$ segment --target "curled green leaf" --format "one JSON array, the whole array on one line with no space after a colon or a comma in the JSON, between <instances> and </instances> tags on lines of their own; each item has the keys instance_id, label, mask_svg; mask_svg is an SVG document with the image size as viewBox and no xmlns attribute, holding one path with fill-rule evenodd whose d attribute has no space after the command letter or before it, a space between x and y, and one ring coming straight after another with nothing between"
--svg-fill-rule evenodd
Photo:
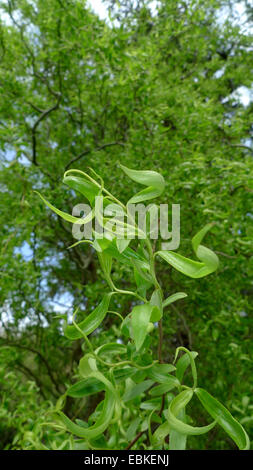
<instances>
[{"instance_id":1,"label":"curled green leaf","mask_svg":"<svg viewBox=\"0 0 253 470\"><path fill-rule=\"evenodd\" d=\"M156 254L158 255L174 268L180 272L192 278L201 278L206 276L212 273L217 269L219 264L219 260L216 254L211 250L207 248L200 244L204 236L207 232L212 226L212 224L208 224L199 232L193 237L192 242L193 248L197 257L200 261L195 261L185 257L177 253L170 251L158 251Z\"/></svg>"},{"instance_id":2,"label":"curled green leaf","mask_svg":"<svg viewBox=\"0 0 253 470\"><path fill-rule=\"evenodd\" d=\"M169 450L185 450L186 448L187 436L186 434L182 434L172 429L170 433L169 444ZM183 422L185 422L186 417L185 413L185 409L183 409L178 413L178 418Z\"/></svg>"},{"instance_id":3,"label":"curled green leaf","mask_svg":"<svg viewBox=\"0 0 253 470\"><path fill-rule=\"evenodd\" d=\"M250 447L250 443L249 438L247 434L244 429L239 422L235 420L228 410L215 398L203 389L197 388L195 391L196 394L203 406L207 411L225 431L236 444L240 450L248 450Z\"/></svg>"},{"instance_id":4,"label":"curled green leaf","mask_svg":"<svg viewBox=\"0 0 253 470\"><path fill-rule=\"evenodd\" d=\"M189 351L187 348L182 347L178 347L176 350L174 363L175 362L176 362L179 351L183 351L186 353L182 358L181 357L177 363L177 368L176 375L179 380L182 381L183 376L186 369L189 364L191 365L193 379L194 385L193 383L193 388L196 388L197 384L197 371L194 358L198 355L198 353Z\"/></svg>"},{"instance_id":5,"label":"curled green leaf","mask_svg":"<svg viewBox=\"0 0 253 470\"><path fill-rule=\"evenodd\" d=\"M67 185L74 190L79 192L83 195L89 200L90 204L93 204L96 196L98 196L100 190L100 186L82 177L82 178L75 176L65 176L63 180L63 183Z\"/></svg>"},{"instance_id":6,"label":"curled green leaf","mask_svg":"<svg viewBox=\"0 0 253 470\"><path fill-rule=\"evenodd\" d=\"M62 218L67 221L73 223L81 225L84 225L92 220L94 216L93 211L90 211L88 215L86 217L82 218L78 218L71 215L60 210L55 207L48 201L38 192L34 191L50 209Z\"/></svg>"},{"instance_id":7,"label":"curled green leaf","mask_svg":"<svg viewBox=\"0 0 253 470\"><path fill-rule=\"evenodd\" d=\"M126 346L122 344L118 343L108 343L106 344L105 344L96 349L96 354L101 356L111 354L113 355L120 354L118 355L127 353L126 352Z\"/></svg>"},{"instance_id":8,"label":"curled green leaf","mask_svg":"<svg viewBox=\"0 0 253 470\"><path fill-rule=\"evenodd\" d=\"M89 427L85 428L74 423L62 412L60 411L57 413L59 417L61 422L68 431L76 436L83 438L89 439L93 439L102 434L106 430L110 423L113 415L116 401L115 395L111 391L106 388L105 397L102 410L99 417L95 423L95 424Z\"/></svg>"},{"instance_id":9,"label":"curled green leaf","mask_svg":"<svg viewBox=\"0 0 253 470\"><path fill-rule=\"evenodd\" d=\"M159 173L152 171L147 170L143 171L130 169L123 165L119 165L122 169L132 180L148 187L146 188L135 195L127 202L130 203L138 203L155 198L161 195L164 190L165 186L165 182L163 177Z\"/></svg>"},{"instance_id":10,"label":"curled green leaf","mask_svg":"<svg viewBox=\"0 0 253 470\"><path fill-rule=\"evenodd\" d=\"M216 422L214 422L206 426L198 427L194 427L185 423L177 418L180 412L180 411L184 409L191 399L193 395L193 389L188 389L183 391L172 400L169 407L167 415L168 422L170 427L181 434L190 435L199 435L204 434L211 430L215 426Z\"/></svg>"},{"instance_id":11,"label":"curled green leaf","mask_svg":"<svg viewBox=\"0 0 253 470\"><path fill-rule=\"evenodd\" d=\"M78 325L79 329L86 335L91 334L101 323L104 319L107 313L112 293L106 293L103 298L99 305L81 322ZM66 325L65 323L64 329L64 333L67 338L73 340L78 339L82 337L82 333L73 325Z\"/></svg>"}]
</instances>

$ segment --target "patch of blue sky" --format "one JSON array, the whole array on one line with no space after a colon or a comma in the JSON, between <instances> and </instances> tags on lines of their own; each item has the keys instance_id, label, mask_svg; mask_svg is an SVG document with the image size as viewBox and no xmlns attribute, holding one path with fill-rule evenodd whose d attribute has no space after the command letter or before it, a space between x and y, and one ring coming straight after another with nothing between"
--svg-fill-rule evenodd
<instances>
[{"instance_id":1,"label":"patch of blue sky","mask_svg":"<svg viewBox=\"0 0 253 470\"><path fill-rule=\"evenodd\" d=\"M16 255L17 254L22 256L22 257L26 262L31 260L33 256L33 251L28 242L24 241L21 246L17 247L14 248L14 255Z\"/></svg>"},{"instance_id":2,"label":"patch of blue sky","mask_svg":"<svg viewBox=\"0 0 253 470\"><path fill-rule=\"evenodd\" d=\"M253 98L253 88L249 88L245 86L240 86L229 96L236 99L237 99L246 107L252 102Z\"/></svg>"}]
</instances>

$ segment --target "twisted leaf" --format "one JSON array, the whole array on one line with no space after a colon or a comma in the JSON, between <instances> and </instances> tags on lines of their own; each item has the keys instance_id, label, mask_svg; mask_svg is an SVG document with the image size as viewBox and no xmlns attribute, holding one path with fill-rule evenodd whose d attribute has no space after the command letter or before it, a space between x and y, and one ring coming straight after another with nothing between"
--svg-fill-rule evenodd
<instances>
[{"instance_id":1,"label":"twisted leaf","mask_svg":"<svg viewBox=\"0 0 253 470\"><path fill-rule=\"evenodd\" d=\"M83 225L90 222L93 219L94 215L93 211L90 211L88 215L86 217L82 218L78 218L71 215L62 211L55 207L48 201L38 192L34 191L50 209L62 218L67 221L73 223Z\"/></svg>"},{"instance_id":2,"label":"twisted leaf","mask_svg":"<svg viewBox=\"0 0 253 470\"><path fill-rule=\"evenodd\" d=\"M244 429L239 422L235 420L228 410L216 399L203 389L198 388L194 391L202 404L207 411L225 431L230 437L237 445L240 450L248 450L250 447L250 443L249 438L247 434Z\"/></svg>"},{"instance_id":3,"label":"twisted leaf","mask_svg":"<svg viewBox=\"0 0 253 470\"><path fill-rule=\"evenodd\" d=\"M215 425L216 421L206 426L200 427L194 427L185 423L177 418L180 411L184 409L191 399L193 395L193 390L189 389L183 391L178 395L174 398L170 404L167 415L168 422L170 427L181 434L190 435L197 435L204 434L211 430Z\"/></svg>"},{"instance_id":4,"label":"twisted leaf","mask_svg":"<svg viewBox=\"0 0 253 470\"><path fill-rule=\"evenodd\" d=\"M219 262L217 255L214 252L200 244L204 236L207 232L212 226L212 224L208 224L192 238L192 245L195 253L200 262L192 260L181 255L170 251L159 251L155 254L157 254L173 267L180 272L192 278L201 278L213 272L218 268Z\"/></svg>"},{"instance_id":5,"label":"twisted leaf","mask_svg":"<svg viewBox=\"0 0 253 470\"><path fill-rule=\"evenodd\" d=\"M87 335L91 334L101 323L105 317L109 307L110 299L113 293L106 293L103 298L99 305L81 322L78 325L79 329L81 329L84 334ZM67 338L73 340L81 338L82 336L81 332L73 325L66 325L65 323L64 329L64 333Z\"/></svg>"},{"instance_id":6,"label":"twisted leaf","mask_svg":"<svg viewBox=\"0 0 253 470\"><path fill-rule=\"evenodd\" d=\"M130 203L139 203L148 200L152 199L161 195L164 190L165 186L165 182L163 177L159 173L152 171L147 171L149 170L144 171L134 170L128 168L123 165L119 165L122 169L132 180L148 187L146 188L135 195L127 202Z\"/></svg>"}]
</instances>

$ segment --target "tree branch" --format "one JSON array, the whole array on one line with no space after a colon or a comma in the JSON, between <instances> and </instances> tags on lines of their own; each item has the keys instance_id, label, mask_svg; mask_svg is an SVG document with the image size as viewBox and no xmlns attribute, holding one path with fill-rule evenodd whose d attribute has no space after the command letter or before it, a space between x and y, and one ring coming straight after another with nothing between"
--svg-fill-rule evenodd
<instances>
[{"instance_id":1,"label":"tree branch","mask_svg":"<svg viewBox=\"0 0 253 470\"><path fill-rule=\"evenodd\" d=\"M36 350L31 347L30 347L15 343L15 342L8 341L4 343L8 346L9 346L25 350L29 351L39 356L41 360L44 364L45 365L48 372L48 374L58 393L61 393L61 391L57 382L53 376L51 369L48 362L41 353L41 352Z\"/></svg>"},{"instance_id":2,"label":"tree branch","mask_svg":"<svg viewBox=\"0 0 253 470\"><path fill-rule=\"evenodd\" d=\"M65 170L66 172L70 166L78 161L84 156L92 152L100 151L107 147L113 146L117 145L124 146L125 144L121 142L112 142L110 143L106 143L94 149L91 148L84 151L79 154L79 155L75 157L66 165Z\"/></svg>"},{"instance_id":3,"label":"tree branch","mask_svg":"<svg viewBox=\"0 0 253 470\"><path fill-rule=\"evenodd\" d=\"M42 113L36 121L32 128L32 161L34 165L38 166L37 160L36 149L37 145L36 136L36 130L41 121L47 117L50 113L59 107L61 96L62 95L58 94L58 99L56 103L54 105L43 112Z\"/></svg>"}]
</instances>

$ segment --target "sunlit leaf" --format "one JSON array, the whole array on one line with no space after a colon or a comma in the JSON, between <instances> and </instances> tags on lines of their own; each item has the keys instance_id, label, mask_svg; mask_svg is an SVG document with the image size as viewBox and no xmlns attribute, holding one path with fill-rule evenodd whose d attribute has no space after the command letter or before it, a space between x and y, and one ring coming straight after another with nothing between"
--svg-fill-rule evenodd
<instances>
[{"instance_id":1,"label":"sunlit leaf","mask_svg":"<svg viewBox=\"0 0 253 470\"><path fill-rule=\"evenodd\" d=\"M78 218L71 215L60 210L55 207L42 196L39 192L35 191L34 190L35 193L39 195L39 196L48 207L54 212L62 218L67 221L73 223L83 225L89 222L93 219L94 216L92 211L90 211L88 215L86 217L82 218Z\"/></svg>"},{"instance_id":2,"label":"sunlit leaf","mask_svg":"<svg viewBox=\"0 0 253 470\"><path fill-rule=\"evenodd\" d=\"M89 377L97 371L96 359L90 354L87 354L83 357L82 357L79 363L79 371L81 376L84 377Z\"/></svg>"},{"instance_id":3,"label":"sunlit leaf","mask_svg":"<svg viewBox=\"0 0 253 470\"><path fill-rule=\"evenodd\" d=\"M125 165L120 165L123 171L134 181L148 187L141 191L131 198L128 202L133 204L138 203L155 198L161 195L164 190L165 186L165 182L163 177L159 173L152 171L143 171L130 169L124 166Z\"/></svg>"},{"instance_id":4,"label":"sunlit leaf","mask_svg":"<svg viewBox=\"0 0 253 470\"><path fill-rule=\"evenodd\" d=\"M75 176L65 176L63 180L63 182L71 188L85 196L89 201L91 205L93 204L96 196L98 196L100 189L100 187L88 180L87 179Z\"/></svg>"},{"instance_id":5,"label":"sunlit leaf","mask_svg":"<svg viewBox=\"0 0 253 470\"><path fill-rule=\"evenodd\" d=\"M128 246L131 241L130 237L129 239L121 239L117 237L116 239L116 243L118 250L120 253L124 252L124 251Z\"/></svg>"},{"instance_id":6,"label":"sunlit leaf","mask_svg":"<svg viewBox=\"0 0 253 470\"><path fill-rule=\"evenodd\" d=\"M199 244L204 236L207 232L212 226L212 224L208 224L208 225L195 235L192 240L192 244L196 255L200 262L192 260L172 251L158 251L157 254L162 258L169 264L177 270L186 275L192 278L201 278L213 272L218 268L219 262L217 255L212 251L204 246Z\"/></svg>"}]
</instances>

